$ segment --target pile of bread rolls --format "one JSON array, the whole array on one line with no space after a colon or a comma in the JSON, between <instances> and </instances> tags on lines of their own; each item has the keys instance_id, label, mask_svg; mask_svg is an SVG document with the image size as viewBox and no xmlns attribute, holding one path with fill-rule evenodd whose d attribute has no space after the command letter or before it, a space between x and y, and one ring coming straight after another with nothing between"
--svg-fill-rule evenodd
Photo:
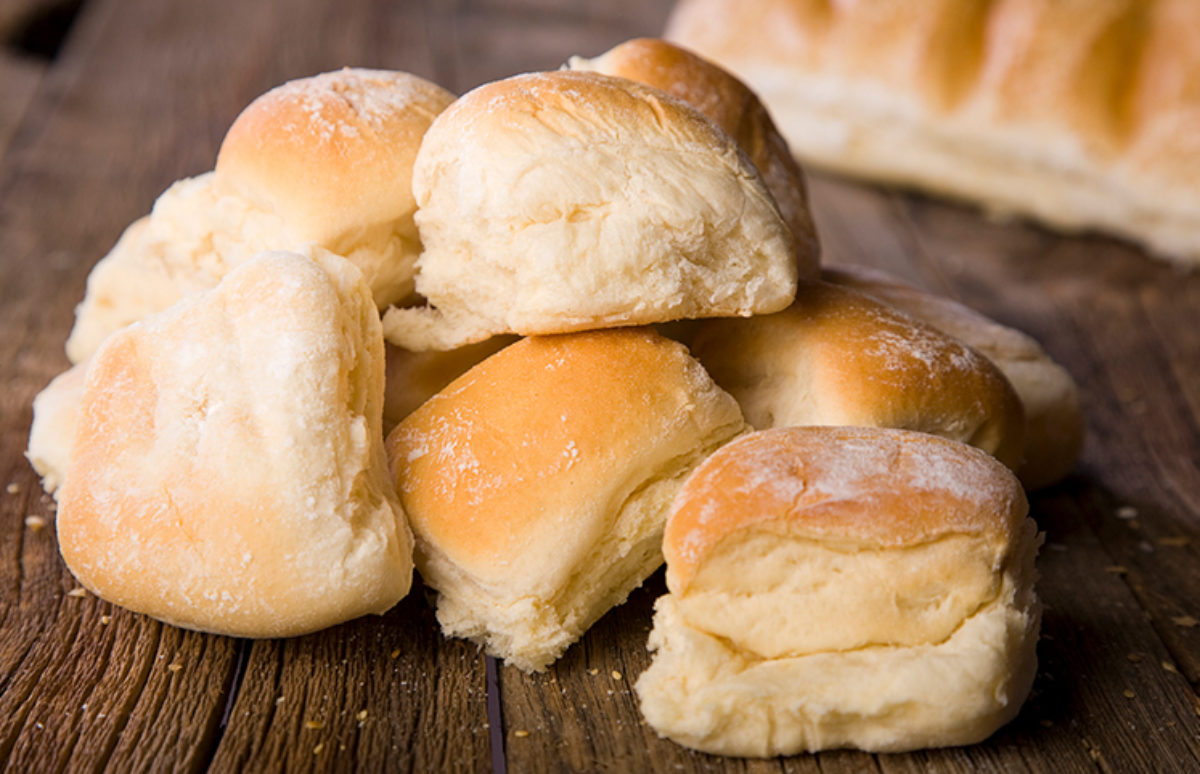
<instances>
[{"instance_id":1,"label":"pile of bread rolls","mask_svg":"<svg viewBox=\"0 0 1200 774\"><path fill-rule=\"evenodd\" d=\"M980 741L1015 714L1032 682L1040 610L1032 589L1037 538L1021 485L1047 485L1071 469L1083 430L1072 380L1030 339L957 305L860 269L821 270L801 173L756 96L722 69L660 40L636 40L563 69L489 83L459 98L411 74L348 69L288 83L256 99L231 127L212 172L172 185L93 270L67 349L75 365L37 396L28 456L58 500L58 541L67 566L87 589L112 602L182 627L242 637L291 637L391 607L408 592L414 565L437 595L437 617L447 635L470 638L517 668L543 670L666 560L669 593L659 601L650 643L657 658L636 685L647 720L663 735L695 748L731 755L772 755L845 746L888 751Z\"/></svg>"}]
</instances>

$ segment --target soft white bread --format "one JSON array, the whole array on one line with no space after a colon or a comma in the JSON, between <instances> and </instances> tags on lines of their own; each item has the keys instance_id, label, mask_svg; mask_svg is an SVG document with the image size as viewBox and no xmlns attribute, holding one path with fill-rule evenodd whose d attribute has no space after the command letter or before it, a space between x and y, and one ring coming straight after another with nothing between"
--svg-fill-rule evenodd
<instances>
[{"instance_id":1,"label":"soft white bread","mask_svg":"<svg viewBox=\"0 0 1200 774\"><path fill-rule=\"evenodd\" d=\"M166 311L111 335L89 363L69 468L60 495L57 529L62 556L81 584L104 599L182 627L242 637L281 637L311 632L368 613L383 613L408 592L412 577L411 538L388 474L380 424L384 373L383 341L377 310L361 272L349 262L314 247L311 258L289 253L263 253L230 272L215 289L188 297Z\"/></svg>"},{"instance_id":2,"label":"soft white bread","mask_svg":"<svg viewBox=\"0 0 1200 774\"><path fill-rule=\"evenodd\" d=\"M658 601L649 644L656 657L635 685L645 718L659 733L689 747L726 755L770 756L843 747L885 752L980 742L1016 715L1034 680L1040 609L1033 591L1038 536L1019 482L1005 467L973 447L919 433L875 428L788 428L751 434L722 448L695 471L675 500L664 538L669 593Z\"/></svg>"},{"instance_id":3,"label":"soft white bread","mask_svg":"<svg viewBox=\"0 0 1200 774\"><path fill-rule=\"evenodd\" d=\"M352 261L362 270L380 308L408 297L413 291L414 264L420 247L413 216L416 206L411 189L412 166L423 135L435 116L453 100L452 94L423 79L403 72L345 69L287 83L257 98L238 116L223 141L214 172L179 181L158 198L150 215L134 223L93 271L66 350L75 363L89 356L109 333L152 313L161 311L189 292L211 288L231 269L262 250L293 249L312 242Z\"/></svg>"},{"instance_id":4,"label":"soft white bread","mask_svg":"<svg viewBox=\"0 0 1200 774\"><path fill-rule=\"evenodd\" d=\"M991 362L962 343L909 316L857 292L823 282L801 283L794 304L782 313L746 319L705 320L700 326L690 346L717 383L736 397L749 423L757 429L812 425L844 425L899 428L925 432L977 446L1015 470L1022 460L1024 421L1020 400L1001 372Z\"/></svg>"},{"instance_id":5,"label":"soft white bread","mask_svg":"<svg viewBox=\"0 0 1200 774\"><path fill-rule=\"evenodd\" d=\"M1200 126L1200 59L1193 32L1200 26L1200 5L1190 0L1098 0L1094 2L911 0L835 3L806 0L680 0L666 35L731 69L763 97L792 148L805 162L838 171L977 201L992 210L1027 215L1064 230L1099 228L1128 237L1185 262L1200 261L1200 148L1194 139Z\"/></svg>"},{"instance_id":6,"label":"soft white bread","mask_svg":"<svg viewBox=\"0 0 1200 774\"><path fill-rule=\"evenodd\" d=\"M411 350L448 349L499 333L542 334L660 322L680 318L754 314L779 310L790 302L798 272L791 234L754 166L733 140L693 107L665 93L628 80L583 72L532 73L481 86L458 100L435 120L422 144L412 175L419 208L416 216L424 251L418 260L417 289L433 306L389 310L383 321L388 341Z\"/></svg>"},{"instance_id":7,"label":"soft white bread","mask_svg":"<svg viewBox=\"0 0 1200 774\"><path fill-rule=\"evenodd\" d=\"M843 266L824 270L825 280L859 291L902 311L963 342L992 361L1004 374L1022 402L1026 423L1024 437L1024 461L1016 471L1026 489L1035 489L1055 483L1069 473L1082 449L1085 425L1076 385L1067 370L1049 357L1036 340L1020 331L1000 324L957 302L913 287L884 272L858 267Z\"/></svg>"},{"instance_id":8,"label":"soft white bread","mask_svg":"<svg viewBox=\"0 0 1200 774\"><path fill-rule=\"evenodd\" d=\"M33 404L33 417L26 456L35 470L42 478L42 486L48 494L56 495L65 477L76 427L78 423L79 408L82 397L87 367L86 362L74 366L52 380L36 397Z\"/></svg>"},{"instance_id":9,"label":"soft white bread","mask_svg":"<svg viewBox=\"0 0 1200 774\"><path fill-rule=\"evenodd\" d=\"M735 401L719 389L682 346L642 328L525 338L483 361L416 410L387 437L387 449L400 496L416 536L416 563L426 583L438 591L437 615L446 635L471 638L522 670L540 670L555 659L608 609L620 603L662 562L661 539L668 507L687 473L703 458L746 427Z\"/></svg>"},{"instance_id":10,"label":"soft white bread","mask_svg":"<svg viewBox=\"0 0 1200 774\"><path fill-rule=\"evenodd\" d=\"M725 70L689 51L659 39L639 38L622 43L592 60L573 56L566 66L575 71L592 71L637 81L666 92L691 104L737 141L760 172L795 240L798 260L806 267L817 263L819 250L817 237L809 208L803 174L763 104L745 84ZM802 267L801 274L810 277L812 272Z\"/></svg>"},{"instance_id":11,"label":"soft white bread","mask_svg":"<svg viewBox=\"0 0 1200 774\"><path fill-rule=\"evenodd\" d=\"M511 336L496 336L483 341L446 351L413 352L390 344L386 345L386 376L383 413L383 425L385 435L422 404L472 367L517 339Z\"/></svg>"}]
</instances>

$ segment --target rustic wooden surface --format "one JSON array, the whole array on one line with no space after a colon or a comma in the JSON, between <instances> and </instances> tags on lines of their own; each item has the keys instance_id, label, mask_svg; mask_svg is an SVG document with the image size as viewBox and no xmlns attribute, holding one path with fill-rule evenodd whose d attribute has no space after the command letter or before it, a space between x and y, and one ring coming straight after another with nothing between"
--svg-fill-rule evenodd
<instances>
[{"instance_id":1,"label":"rustic wooden surface","mask_svg":"<svg viewBox=\"0 0 1200 774\"><path fill-rule=\"evenodd\" d=\"M89 267L172 180L210 168L225 127L251 98L281 81L349 64L408 69L458 91L524 69L555 67L572 53L594 54L625 38L661 30L669 0L628 0L591 4L554 0L384 2L85 0L81 3L5 0L0 15L0 352L5 388L0 394L0 588L0 759L10 771L111 770L722 771L747 772L1200 771L1200 277L1145 258L1129 246L1097 237L1063 238L1020 223L994 223L965 208L816 176L811 188L828 261L873 264L960 299L1039 338L1081 383L1090 433L1077 474L1031 500L1046 535L1039 589L1047 605L1036 691L1017 720L984 744L961 749L881 756L842 752L764 761L726 760L695 753L660 739L641 722L631 684L650 659L643 646L654 598L664 590L660 572L542 676L494 667L473 646L442 638L420 588L390 613L291 641L250 642L184 632L70 592L77 587L56 553L53 504L22 457L35 393L68 364L61 350ZM37 34L63 37L30 46L22 18L54 10Z\"/></svg>"}]
</instances>

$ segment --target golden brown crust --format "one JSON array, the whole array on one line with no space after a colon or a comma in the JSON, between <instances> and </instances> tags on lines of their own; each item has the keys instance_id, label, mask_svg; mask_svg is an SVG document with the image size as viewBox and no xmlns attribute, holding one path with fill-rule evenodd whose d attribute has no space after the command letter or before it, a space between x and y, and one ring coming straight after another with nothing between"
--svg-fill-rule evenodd
<instances>
[{"instance_id":1,"label":"golden brown crust","mask_svg":"<svg viewBox=\"0 0 1200 774\"><path fill-rule=\"evenodd\" d=\"M433 83L404 72L348 68L286 83L257 98L238 116L223 141L216 164L217 176L244 195L281 213L303 239L318 242L336 252L347 229L388 222L415 209L410 183L413 163L424 134L434 117L453 101L454 96Z\"/></svg>"},{"instance_id":2,"label":"golden brown crust","mask_svg":"<svg viewBox=\"0 0 1200 774\"><path fill-rule=\"evenodd\" d=\"M667 461L701 446L712 425L741 427L741 419L732 400L714 387L683 347L642 328L526 338L483 361L416 410L387 437L387 448L399 493L419 541L436 547L467 572L488 581L530 585L588 548L593 534L611 520L610 503L591 502L606 497L610 488L625 497ZM597 488L592 497L581 494L591 487ZM550 556L536 561L543 548Z\"/></svg>"},{"instance_id":3,"label":"golden brown crust","mask_svg":"<svg viewBox=\"0 0 1200 774\"><path fill-rule=\"evenodd\" d=\"M1020 331L1000 324L958 302L915 287L884 271L860 266L841 265L834 267L823 267L822 277L824 281L862 293L915 318L965 343L993 360L1045 358L1045 353L1035 339Z\"/></svg>"},{"instance_id":4,"label":"golden brown crust","mask_svg":"<svg viewBox=\"0 0 1200 774\"><path fill-rule=\"evenodd\" d=\"M1052 359L1033 338L1015 329L1002 325L959 303L906 284L883 272L856 267L844 266L822 270L827 281L857 290L922 321L966 344L992 361L1005 375L1023 404L1026 426L1024 436L1024 460L1017 471L1022 483L1030 490L1054 484L1070 472L1081 451L1086 430L1076 385L1070 374Z\"/></svg>"},{"instance_id":5,"label":"golden brown crust","mask_svg":"<svg viewBox=\"0 0 1200 774\"><path fill-rule=\"evenodd\" d=\"M1024 421L1021 404L1009 382L991 362L961 343L912 318L862 294L824 282L801 283L794 304L781 313L742 320L708 320L701 325L691 348L720 385L738 399L749 423L759 429L792 425L846 425L902 428L935 434L981 447L1015 470L1022 458Z\"/></svg>"},{"instance_id":6,"label":"golden brown crust","mask_svg":"<svg viewBox=\"0 0 1200 774\"><path fill-rule=\"evenodd\" d=\"M427 400L479 362L517 340L514 336L496 336L477 343L447 351L412 352L392 345L386 346L386 376L383 413L384 433L388 433Z\"/></svg>"},{"instance_id":7,"label":"golden brown crust","mask_svg":"<svg viewBox=\"0 0 1200 774\"><path fill-rule=\"evenodd\" d=\"M661 564L662 532L671 501L689 471L712 450L746 428L735 401L719 389L682 346L647 330L626 329L530 338L516 342L480 363L423 405L388 435L387 446L398 489L416 534L416 564L426 584L438 591L437 615L446 635L472 638L509 663L525 670L540 670L555 659L597 619L620 601Z\"/></svg>"},{"instance_id":8,"label":"golden brown crust","mask_svg":"<svg viewBox=\"0 0 1200 774\"><path fill-rule=\"evenodd\" d=\"M662 545L668 566L668 586L674 594L683 594L705 560L725 539L756 528L848 547L896 548L955 534L982 535L1007 543L1014 538L1028 509L1024 493L1015 477L994 459L973 447L920 433L877 428L809 427L758 431L727 445L698 467L675 500Z\"/></svg>"},{"instance_id":9,"label":"golden brown crust","mask_svg":"<svg viewBox=\"0 0 1200 774\"><path fill-rule=\"evenodd\" d=\"M687 50L659 39L639 38L625 42L590 61L573 57L568 66L576 70L589 70L637 81L662 90L691 104L737 141L758 169L796 239L797 257L804 266L818 262L819 248L809 209L803 173L759 98L742 81L718 66ZM812 272L802 269L801 276L810 276Z\"/></svg>"}]
</instances>

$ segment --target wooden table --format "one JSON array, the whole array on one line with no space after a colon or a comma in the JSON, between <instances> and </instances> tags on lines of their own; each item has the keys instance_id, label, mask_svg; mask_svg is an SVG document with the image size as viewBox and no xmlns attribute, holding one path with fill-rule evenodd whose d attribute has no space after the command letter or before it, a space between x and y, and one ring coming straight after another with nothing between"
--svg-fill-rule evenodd
<instances>
[{"instance_id":1,"label":"wooden table","mask_svg":"<svg viewBox=\"0 0 1200 774\"><path fill-rule=\"evenodd\" d=\"M1032 498L1033 512L1048 538L1040 559L1046 614L1035 693L1017 720L983 745L880 757L847 751L756 762L705 756L659 739L641 720L631 685L649 661L644 645L653 599L664 591L660 573L600 623L548 673L532 677L489 661L473 645L443 639L420 589L389 614L290 641L243 641L182 631L69 592L77 586L56 553L53 504L22 457L35 393L68 364L61 350L91 265L172 180L211 168L219 142L236 113L256 95L287 79L351 64L410 70L458 91L523 69L554 68L572 53L595 54L626 38L661 30L669 0L613 0L589 5L560 0L382 2L87 0L0 0L0 354L5 388L0 396L0 505L0 756L12 771L113 769L517 771L1073 772L1200 771L1200 360L1200 277L1147 258L1127 245L1100 238L1061 238L1023 224L992 223L967 209L826 178L813 178L812 193L828 261L876 265L958 298L1037 337L1080 381L1091 433L1076 476Z\"/></svg>"}]
</instances>

